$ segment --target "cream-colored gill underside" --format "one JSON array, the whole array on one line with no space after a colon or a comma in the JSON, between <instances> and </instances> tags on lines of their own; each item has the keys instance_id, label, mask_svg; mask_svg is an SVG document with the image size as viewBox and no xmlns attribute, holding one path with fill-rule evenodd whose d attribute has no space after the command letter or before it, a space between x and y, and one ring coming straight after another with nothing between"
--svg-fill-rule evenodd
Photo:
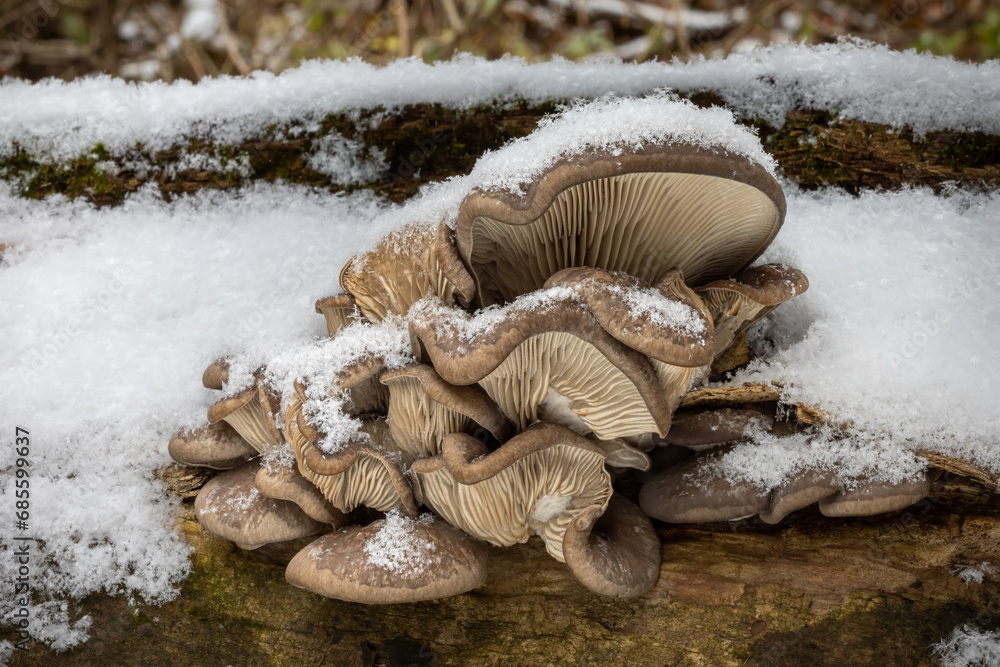
<instances>
[{"instance_id":1,"label":"cream-colored gill underside","mask_svg":"<svg viewBox=\"0 0 1000 667\"><path fill-rule=\"evenodd\" d=\"M321 309L325 319L328 335L332 338L342 329L350 325L354 320L352 316L355 308L341 307L330 307Z\"/></svg>"},{"instance_id":2,"label":"cream-colored gill underside","mask_svg":"<svg viewBox=\"0 0 1000 667\"><path fill-rule=\"evenodd\" d=\"M629 378L591 344L569 333L547 332L529 338L519 345L493 372L478 382L520 431L538 419L538 407L548 396L550 388L572 400L568 407L602 440L657 431L655 421L638 390Z\"/></svg>"},{"instance_id":3,"label":"cream-colored gill underside","mask_svg":"<svg viewBox=\"0 0 1000 667\"><path fill-rule=\"evenodd\" d=\"M715 289L706 289L700 294L713 318L713 323L715 334L715 355L719 354L726 350L733 342L738 334L769 313L773 308L759 303L731 290Z\"/></svg>"},{"instance_id":4,"label":"cream-colored gill underside","mask_svg":"<svg viewBox=\"0 0 1000 667\"><path fill-rule=\"evenodd\" d=\"M418 458L434 456L440 452L440 442L445 435L466 431L472 422L470 418L435 401L428 396L419 380L405 376L392 379L386 383L389 389L388 426L393 441L408 465Z\"/></svg>"},{"instance_id":5,"label":"cream-colored gill underside","mask_svg":"<svg viewBox=\"0 0 1000 667\"><path fill-rule=\"evenodd\" d=\"M276 438L263 409L258 396L254 395L244 406L226 416L224 420L231 426L249 443L259 452L263 453L268 450L277 447L281 444Z\"/></svg>"},{"instance_id":6,"label":"cream-colored gill underside","mask_svg":"<svg viewBox=\"0 0 1000 667\"><path fill-rule=\"evenodd\" d=\"M559 444L526 456L491 478L472 485L459 484L445 466L433 472L417 475L425 503L446 520L468 534L499 546L509 546L527 541L534 533L544 540L549 555L564 563L562 544L567 526L586 509L595 505L606 506L612 492L610 478L604 466L604 457L598 453L572 446ZM529 516L541 498L556 495L571 498L566 510L543 523L529 520Z\"/></svg>"},{"instance_id":7,"label":"cream-colored gill underside","mask_svg":"<svg viewBox=\"0 0 1000 667\"><path fill-rule=\"evenodd\" d=\"M672 173L636 173L589 181L566 189L540 217L527 225L515 226L482 216L473 220L471 264L482 288L484 303L512 301L516 296L540 289L547 278L563 268L584 266L623 271L651 283L672 267L680 267L689 286L729 276L758 254L779 220L779 211L768 196L751 186L721 177Z\"/></svg>"},{"instance_id":8,"label":"cream-colored gill underside","mask_svg":"<svg viewBox=\"0 0 1000 667\"><path fill-rule=\"evenodd\" d=\"M325 474L310 473L309 479L338 510L347 513L362 505L379 511L386 512L402 506L402 502L393 484L392 479L384 463L378 458L366 452L360 452L355 460L353 465L340 474Z\"/></svg>"},{"instance_id":9,"label":"cream-colored gill underside","mask_svg":"<svg viewBox=\"0 0 1000 667\"><path fill-rule=\"evenodd\" d=\"M676 409L680 399L687 390L695 373L701 369L697 367L681 367L669 364L650 358L651 363L657 376L658 382L671 410Z\"/></svg>"},{"instance_id":10,"label":"cream-colored gill underside","mask_svg":"<svg viewBox=\"0 0 1000 667\"><path fill-rule=\"evenodd\" d=\"M455 285L444 274L433 250L433 239L419 246L420 241L415 241L408 254L394 252L377 266L368 266L360 270L347 272L344 277L344 287L352 294L361 313L373 322L381 322L388 314L405 315L412 305L429 294L436 295L447 303L454 303Z\"/></svg>"}]
</instances>

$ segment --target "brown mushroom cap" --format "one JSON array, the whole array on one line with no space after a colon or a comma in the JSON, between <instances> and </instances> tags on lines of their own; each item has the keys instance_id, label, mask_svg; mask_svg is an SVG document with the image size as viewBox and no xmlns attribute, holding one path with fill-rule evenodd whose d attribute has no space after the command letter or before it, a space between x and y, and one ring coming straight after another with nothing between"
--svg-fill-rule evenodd
<instances>
[{"instance_id":1,"label":"brown mushroom cap","mask_svg":"<svg viewBox=\"0 0 1000 667\"><path fill-rule=\"evenodd\" d=\"M416 516L416 506L409 484L400 467L401 461L394 461L383 449L364 440L352 441L336 452L327 454L316 448L321 434L309 424L303 413L305 394L303 386L296 384L298 396L290 405L286 413L285 429L300 471L305 478L317 487L338 510L347 513L361 505L385 512L399 508L411 516ZM373 420L366 424L375 442L385 442L389 437L384 420Z\"/></svg>"},{"instance_id":2,"label":"brown mushroom cap","mask_svg":"<svg viewBox=\"0 0 1000 667\"><path fill-rule=\"evenodd\" d=\"M171 437L168 447L168 453L176 462L186 465L203 467L221 470L227 470L235 467L250 458L257 455L257 451L230 426L222 421L215 424L206 425L192 431L180 430Z\"/></svg>"},{"instance_id":3,"label":"brown mushroom cap","mask_svg":"<svg viewBox=\"0 0 1000 667\"><path fill-rule=\"evenodd\" d=\"M639 496L639 503L644 512L653 518L672 523L701 523L734 520L752 516L764 510L768 504L768 493L747 482L733 482L717 478L706 478L697 473L703 460L699 458L694 460L662 471L649 478L642 486Z\"/></svg>"},{"instance_id":4,"label":"brown mushroom cap","mask_svg":"<svg viewBox=\"0 0 1000 667\"><path fill-rule=\"evenodd\" d=\"M690 379L670 372L660 373L647 354L667 362L670 369L687 364L696 366L711 361L712 349L710 325L705 319L701 333L686 335L671 326L652 323L648 317L625 315L627 309L605 297L605 284L583 280L575 290L559 285L519 299L512 304L471 317L466 312L428 300L416 306L410 315L410 330L441 377L454 385L480 384L520 430L539 418L538 407L551 398L569 398L569 410L581 419L586 429L605 439L653 432L664 433L669 429L670 415ZM615 337L628 338L638 349L627 347ZM621 331L623 322L642 335ZM616 332L613 336L602 324L602 318Z\"/></svg>"},{"instance_id":5,"label":"brown mushroom cap","mask_svg":"<svg viewBox=\"0 0 1000 667\"><path fill-rule=\"evenodd\" d=\"M746 269L734 279L715 281L696 289L710 312L715 328L716 355L722 354L735 342L740 335L782 303L806 291L809 285L807 277L799 270L779 264L771 264Z\"/></svg>"},{"instance_id":6,"label":"brown mushroom cap","mask_svg":"<svg viewBox=\"0 0 1000 667\"><path fill-rule=\"evenodd\" d=\"M565 561L576 577L589 589L603 595L624 598L636 597L648 591L658 580L662 555L660 541L649 519L637 506L618 494L613 494L604 513L598 507L592 507L582 513L567 527L563 542Z\"/></svg>"},{"instance_id":7,"label":"brown mushroom cap","mask_svg":"<svg viewBox=\"0 0 1000 667\"><path fill-rule=\"evenodd\" d=\"M411 225L395 231L383 238L373 250L354 257L345 265L340 274L340 286L353 296L361 313L372 322L380 322L389 314L406 315L411 305L431 293L448 302L467 306L473 297L474 285L455 249L452 231L442 223L436 228L419 225Z\"/></svg>"},{"instance_id":8,"label":"brown mushroom cap","mask_svg":"<svg viewBox=\"0 0 1000 667\"><path fill-rule=\"evenodd\" d=\"M407 463L439 453L441 439L450 433L466 432L477 424L489 430L499 442L503 442L513 434L513 426L500 409L479 386L458 386L447 383L429 366L422 364L413 364L381 375L381 382L389 388L390 395L387 422L393 441Z\"/></svg>"},{"instance_id":9,"label":"brown mushroom cap","mask_svg":"<svg viewBox=\"0 0 1000 667\"><path fill-rule=\"evenodd\" d=\"M776 524L791 512L806 507L827 497L837 493L839 487L834 483L834 475L829 472L808 471L786 481L771 492L768 507L760 512L760 517L765 523Z\"/></svg>"},{"instance_id":10,"label":"brown mushroom cap","mask_svg":"<svg viewBox=\"0 0 1000 667\"><path fill-rule=\"evenodd\" d=\"M923 499L930 491L934 477L933 473L928 472L921 479L893 484L879 483L868 483L859 485L855 488L841 491L819 501L819 509L827 517L865 516L898 511Z\"/></svg>"},{"instance_id":11,"label":"brown mushroom cap","mask_svg":"<svg viewBox=\"0 0 1000 667\"><path fill-rule=\"evenodd\" d=\"M287 541L314 534L324 529L324 524L312 519L293 502L268 498L260 493L255 484L255 478L260 464L256 462L248 462L232 470L219 474L208 482L199 492L195 501L194 508L199 521L206 530L218 536L233 542L242 549L252 550L269 543Z\"/></svg>"},{"instance_id":12,"label":"brown mushroom cap","mask_svg":"<svg viewBox=\"0 0 1000 667\"><path fill-rule=\"evenodd\" d=\"M761 166L737 154L685 144L649 146L623 154L605 150L559 160L528 187L523 195L501 190L472 192L460 206L456 230L458 252L475 280L481 305L507 302L540 288L548 277L565 267L586 266L622 271L652 284L668 269L679 267L692 285L728 277L749 265L770 244L783 222L786 202L778 182Z\"/></svg>"},{"instance_id":13,"label":"brown mushroom cap","mask_svg":"<svg viewBox=\"0 0 1000 667\"><path fill-rule=\"evenodd\" d=\"M208 413L208 420L211 425L222 420L230 424L245 440L261 453L280 447L284 440L275 423L276 407L281 403L265 385L262 377L258 375L253 386L235 395L217 402L210 407Z\"/></svg>"},{"instance_id":14,"label":"brown mushroom cap","mask_svg":"<svg viewBox=\"0 0 1000 667\"><path fill-rule=\"evenodd\" d=\"M207 367L203 373L202 381L205 388L218 390L222 390L228 381L229 371L229 361L222 359L214 362Z\"/></svg>"},{"instance_id":15,"label":"brown mushroom cap","mask_svg":"<svg viewBox=\"0 0 1000 667\"><path fill-rule=\"evenodd\" d=\"M255 485L265 497L293 502L314 520L337 527L350 523L346 514L338 510L323 496L322 492L298 471L294 458L289 451L289 456L272 456L263 460L255 478Z\"/></svg>"},{"instance_id":16,"label":"brown mushroom cap","mask_svg":"<svg viewBox=\"0 0 1000 667\"><path fill-rule=\"evenodd\" d=\"M534 533L542 537L551 556L561 561L563 537L567 526L587 508L598 507L603 512L612 492L610 478L605 468L603 451L588 440L559 425L539 423L511 439L492 454L478 440L460 432L444 438L441 455L416 461L411 468L418 501L430 507L450 523L469 534L499 546L508 546L527 541Z\"/></svg>"},{"instance_id":17,"label":"brown mushroom cap","mask_svg":"<svg viewBox=\"0 0 1000 667\"><path fill-rule=\"evenodd\" d=\"M365 526L348 526L322 537L298 553L286 568L286 580L293 585L331 598L368 604L393 604L435 599L461 594L485 583L487 555L485 545L464 535L444 522L428 515L414 521L390 514L386 518Z\"/></svg>"},{"instance_id":18,"label":"brown mushroom cap","mask_svg":"<svg viewBox=\"0 0 1000 667\"><path fill-rule=\"evenodd\" d=\"M329 337L335 336L342 329L356 321L356 305L354 297L346 293L336 295L316 300L315 307L316 312L324 316Z\"/></svg>"},{"instance_id":19,"label":"brown mushroom cap","mask_svg":"<svg viewBox=\"0 0 1000 667\"><path fill-rule=\"evenodd\" d=\"M773 418L765 412L751 408L721 408L716 410L688 411L674 414L670 432L662 438L665 444L679 445L697 450L714 447L720 444L745 439L745 432L748 427L758 426L766 430L773 428Z\"/></svg>"}]
</instances>

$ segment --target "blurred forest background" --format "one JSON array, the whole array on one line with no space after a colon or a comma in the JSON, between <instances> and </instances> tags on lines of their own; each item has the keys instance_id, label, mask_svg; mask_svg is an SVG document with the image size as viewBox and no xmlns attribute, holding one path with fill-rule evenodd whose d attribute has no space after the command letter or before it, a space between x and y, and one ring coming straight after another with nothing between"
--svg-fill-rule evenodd
<instances>
[{"instance_id":1,"label":"blurred forest background","mask_svg":"<svg viewBox=\"0 0 1000 667\"><path fill-rule=\"evenodd\" d=\"M798 42L821 43L852 35L900 49L912 48L971 61L1000 57L1000 1L949 2L941 0L743 0L419 0L120 0L0 0L0 75L35 80L46 77L72 78L102 72L129 79L192 80L223 74L239 75L262 69L277 73L310 58L359 58L376 63L412 55L432 62L464 51L494 59L508 53L534 61L557 54L572 60L605 53L629 61L663 60L721 56L770 43Z\"/></svg>"}]
</instances>

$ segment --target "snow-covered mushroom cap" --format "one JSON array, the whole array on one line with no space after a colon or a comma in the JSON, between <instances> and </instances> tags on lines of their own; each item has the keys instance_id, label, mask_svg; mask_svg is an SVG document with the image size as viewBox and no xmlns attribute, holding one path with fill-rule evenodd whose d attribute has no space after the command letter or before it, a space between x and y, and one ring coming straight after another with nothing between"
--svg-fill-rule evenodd
<instances>
[{"instance_id":1,"label":"snow-covered mushroom cap","mask_svg":"<svg viewBox=\"0 0 1000 667\"><path fill-rule=\"evenodd\" d=\"M697 451L733 441L746 439L748 429L758 428L769 431L773 426L774 419L763 411L750 408L720 408L718 409L688 411L674 414L670 431L663 439L663 443L688 447Z\"/></svg>"},{"instance_id":2,"label":"snow-covered mushroom cap","mask_svg":"<svg viewBox=\"0 0 1000 667\"><path fill-rule=\"evenodd\" d=\"M550 555L561 561L563 537L567 526L585 510L596 506L602 514L613 491L601 449L586 439L559 425L537 423L491 453L476 439L466 434L452 434L443 439L441 455L416 461L411 468L418 500L467 533L499 546L509 546L527 541L534 534L541 536Z\"/></svg>"},{"instance_id":3,"label":"snow-covered mushroom cap","mask_svg":"<svg viewBox=\"0 0 1000 667\"><path fill-rule=\"evenodd\" d=\"M779 185L764 167L732 152L672 142L627 152L599 150L558 160L519 195L503 189L474 191L461 204L456 229L458 252L475 279L481 304L503 303L540 288L551 274L571 266L588 266L623 271L651 283L671 268L679 268L693 285L730 276L749 265L769 245L780 228L785 214L785 199Z\"/></svg>"},{"instance_id":4,"label":"snow-covered mushroom cap","mask_svg":"<svg viewBox=\"0 0 1000 667\"><path fill-rule=\"evenodd\" d=\"M399 508L411 516L417 516L416 505L408 482L401 469L401 459L395 460L386 449L378 444L388 442L389 436L384 420L369 420L363 424L369 429L332 452L322 452L317 445L323 436L308 421L303 412L305 389L296 383L297 398L290 404L286 413L285 430L300 471L305 478L316 486L330 503L340 511L347 513L362 505L384 512Z\"/></svg>"},{"instance_id":5,"label":"snow-covered mushroom cap","mask_svg":"<svg viewBox=\"0 0 1000 667\"><path fill-rule=\"evenodd\" d=\"M658 580L661 561L661 543L649 519L637 506L618 494L611 497L606 510L603 514L597 506L585 511L568 526L563 540L563 553L567 564L576 577L589 589L603 595L624 598L636 597L648 591Z\"/></svg>"},{"instance_id":6,"label":"snow-covered mushroom cap","mask_svg":"<svg viewBox=\"0 0 1000 667\"><path fill-rule=\"evenodd\" d=\"M375 248L348 261L340 273L340 286L352 295L360 312L372 322L380 322L389 314L406 315L411 305L431 293L448 302L467 306L473 297L474 285L455 249L452 231L441 223L436 229L421 225L412 225L393 231L382 239Z\"/></svg>"},{"instance_id":7,"label":"snow-covered mushroom cap","mask_svg":"<svg viewBox=\"0 0 1000 667\"><path fill-rule=\"evenodd\" d=\"M257 451L230 426L224 422L206 425L192 431L182 430L175 433L171 438L168 445L168 453L177 462L185 465L204 467L221 470L228 470L256 455Z\"/></svg>"},{"instance_id":8,"label":"snow-covered mushroom cap","mask_svg":"<svg viewBox=\"0 0 1000 667\"><path fill-rule=\"evenodd\" d=\"M696 367L711 361L713 349L710 321L696 307L652 289L641 297L660 307L659 312L635 307L628 298L619 302L614 295L632 295L636 286L628 276L581 268L556 276L565 282L522 297L502 308L491 308L474 315L429 299L416 305L410 315L410 331L442 378L455 385L479 383L520 430L538 418L541 404L566 404L559 421L582 433L594 432L601 440L652 432L667 433L672 410L690 381L690 372L673 372L685 366Z\"/></svg>"},{"instance_id":9,"label":"snow-covered mushroom cap","mask_svg":"<svg viewBox=\"0 0 1000 667\"><path fill-rule=\"evenodd\" d=\"M767 492L748 482L735 482L704 474L700 469L704 460L698 459L664 470L649 478L642 486L639 496L639 504L643 511L652 518L672 523L702 523L733 520L750 517L765 509L769 503Z\"/></svg>"},{"instance_id":10,"label":"snow-covered mushroom cap","mask_svg":"<svg viewBox=\"0 0 1000 667\"><path fill-rule=\"evenodd\" d=\"M228 423L251 445L259 452L263 453L280 447L284 440L275 423L275 410L279 402L266 385L262 376L257 376L253 385L233 396L218 401L209 408L208 419L210 425L223 420Z\"/></svg>"},{"instance_id":11,"label":"snow-covered mushroom cap","mask_svg":"<svg viewBox=\"0 0 1000 667\"><path fill-rule=\"evenodd\" d=\"M929 471L918 480L908 480L897 483L863 483L852 488L835 493L819 501L819 510L827 517L862 516L898 511L923 499L930 491L933 481L939 473Z\"/></svg>"},{"instance_id":12,"label":"snow-covered mushroom cap","mask_svg":"<svg viewBox=\"0 0 1000 667\"><path fill-rule=\"evenodd\" d=\"M252 461L214 477L199 492L195 500L194 509L200 524L211 533L233 542L241 548L251 550L270 543L288 541L317 533L325 528L325 524L311 518L293 502L269 498L261 494L254 482L260 463Z\"/></svg>"},{"instance_id":13,"label":"snow-covered mushroom cap","mask_svg":"<svg viewBox=\"0 0 1000 667\"><path fill-rule=\"evenodd\" d=\"M484 390L477 386L458 386L447 383L429 365L414 364L382 374L380 381L389 388L390 395L387 421L393 441L408 462L439 453L441 439L451 433L466 432L477 424L488 430L500 442L506 441L513 433L513 426L496 404L491 400Z\"/></svg>"},{"instance_id":14,"label":"snow-covered mushroom cap","mask_svg":"<svg viewBox=\"0 0 1000 667\"><path fill-rule=\"evenodd\" d=\"M435 599L461 594L482 585L486 578L487 548L429 513L413 521L393 511L384 518L366 526L350 526L330 533L305 548L294 557L286 569L286 580L295 586L335 599L370 604L393 604Z\"/></svg>"},{"instance_id":15,"label":"snow-covered mushroom cap","mask_svg":"<svg viewBox=\"0 0 1000 667\"><path fill-rule=\"evenodd\" d=\"M203 373L202 382L204 387L217 390L222 390L229 379L229 362L223 358L214 362L207 367Z\"/></svg>"}]
</instances>

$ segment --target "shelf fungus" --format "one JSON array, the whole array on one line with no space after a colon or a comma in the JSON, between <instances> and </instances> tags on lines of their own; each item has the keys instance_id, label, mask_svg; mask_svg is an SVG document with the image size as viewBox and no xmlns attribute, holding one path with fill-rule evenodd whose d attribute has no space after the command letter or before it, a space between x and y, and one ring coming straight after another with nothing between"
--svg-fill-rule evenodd
<instances>
[{"instance_id":1,"label":"shelf fungus","mask_svg":"<svg viewBox=\"0 0 1000 667\"><path fill-rule=\"evenodd\" d=\"M731 387L699 388L714 367L729 370L749 361L746 331L781 304L805 292L809 280L797 269L775 264L753 266L784 223L785 201L780 186L765 166L720 145L662 139L621 146L595 144L547 158L516 188L511 178L480 179L455 208L421 222L422 213L346 263L340 275L341 293L315 302L329 333L249 376L250 360L217 362L204 372L204 386L230 392L209 409L210 427L173 436L169 453L181 463L231 469L211 480L195 503L204 528L245 548L325 532L287 565L287 581L324 596L371 604L410 602L460 594L485 583L487 545L508 548L539 537L548 552L596 594L627 598L642 595L657 583L662 549L651 519L679 522L721 521L757 515L770 524L811 503L831 517L896 510L926 495L932 478L889 485L862 480L849 488L831 472L800 472L772 490L706 473L702 462L732 446L816 427L816 421L795 424L778 408L779 388L754 393ZM364 516L369 525L347 525Z\"/></svg>"}]
</instances>

